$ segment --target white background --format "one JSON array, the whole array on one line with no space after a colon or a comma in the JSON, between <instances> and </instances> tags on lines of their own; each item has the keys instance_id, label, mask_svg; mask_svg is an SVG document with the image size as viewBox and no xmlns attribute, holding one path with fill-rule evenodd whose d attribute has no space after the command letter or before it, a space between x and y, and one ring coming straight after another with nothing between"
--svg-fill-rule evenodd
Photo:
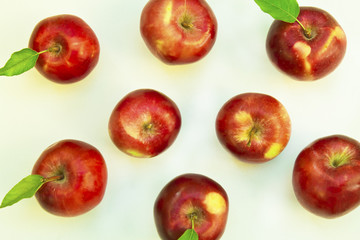
<instances>
[{"instance_id":1,"label":"white background","mask_svg":"<svg viewBox=\"0 0 360 240\"><path fill-rule=\"evenodd\" d=\"M304 147L317 138L333 134L343 134L359 140L360 103L359 86L360 33L358 26L358 13L360 5L356 0L343 1L331 0L311 1L299 0L299 5L320 7L333 15L342 26L347 36L348 44L346 55L342 63L331 75L315 82L300 82L289 78L274 68L266 55L265 42L267 32L273 20L270 16L262 12L253 0L207 0L218 20L218 31L217 40L211 52L199 62L183 66L167 66L152 56L144 44L139 31L140 14L147 1L103 0L99 1L71 0L54 1L44 0L20 1L12 0L3 4L0 19L1 38L0 45L0 66L4 65L11 53L26 47L32 30L39 21L50 16L65 13L74 14L84 19L96 33L101 45L100 61L90 76L81 82L69 85L59 85L45 79L34 69L20 76L9 78L0 76L0 199L16 183L31 172L33 165L42 151L51 144L63 139L73 138L90 143L100 150L107 162L109 179L105 197L97 207L88 213L74 218L55 217L43 210L34 198L22 201L11 207L0 209L0 239L102 239L159 240L153 220L153 206L156 196L165 184L180 174L191 172L204 174L220 183L228 193L230 204L228 223L222 240L296 239L358 239L360 234L359 222L360 208L338 219L328 220L312 215L300 206L293 193L291 182L293 164L298 154ZM219 109L230 97L249 91L269 94L281 101L288 111L292 120L292 135L287 148L275 159L265 164L255 165L241 163L233 157L219 144L215 132L215 119ZM112 144L107 131L108 118L115 105L125 94L140 88L152 88L162 92L175 101L182 113L182 128L177 139L169 149L157 157L150 159L136 159L123 154Z\"/></svg>"}]
</instances>

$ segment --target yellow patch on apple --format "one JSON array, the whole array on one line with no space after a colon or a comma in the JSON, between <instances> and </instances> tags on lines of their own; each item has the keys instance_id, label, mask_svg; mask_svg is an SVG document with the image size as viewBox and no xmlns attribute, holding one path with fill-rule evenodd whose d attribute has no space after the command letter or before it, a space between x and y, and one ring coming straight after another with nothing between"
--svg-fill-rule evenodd
<instances>
[{"instance_id":1,"label":"yellow patch on apple","mask_svg":"<svg viewBox=\"0 0 360 240\"><path fill-rule=\"evenodd\" d=\"M140 158L145 158L149 156L143 155L145 154L139 152L136 150L131 149L127 149L126 152L127 153L132 156Z\"/></svg>"},{"instance_id":2,"label":"yellow patch on apple","mask_svg":"<svg viewBox=\"0 0 360 240\"><path fill-rule=\"evenodd\" d=\"M321 55L325 53L331 43L335 38L339 39L343 39L345 38L345 34L343 30L339 27L338 26L333 30L332 30L330 35L325 43L321 49L318 54Z\"/></svg>"},{"instance_id":3,"label":"yellow patch on apple","mask_svg":"<svg viewBox=\"0 0 360 240\"><path fill-rule=\"evenodd\" d=\"M275 157L282 151L283 147L283 145L279 143L273 143L268 150L264 155L265 158L267 159L271 159Z\"/></svg>"},{"instance_id":4,"label":"yellow patch on apple","mask_svg":"<svg viewBox=\"0 0 360 240\"><path fill-rule=\"evenodd\" d=\"M297 41L293 46L294 51L298 54L299 57L303 60L304 66L305 71L310 74L312 67L311 69L311 65L308 60L309 59L307 59L311 52L311 47L306 43L301 41Z\"/></svg>"},{"instance_id":5,"label":"yellow patch on apple","mask_svg":"<svg viewBox=\"0 0 360 240\"><path fill-rule=\"evenodd\" d=\"M240 112L236 113L234 117L236 122L237 122L241 123L241 127L235 130L237 131L237 132L235 136L234 135L236 141L239 142L244 142L242 141L249 142L250 137L251 135L252 140L259 140L257 136L257 134L252 134L251 131L253 128L255 124L251 115L248 113L244 111L238 111Z\"/></svg>"},{"instance_id":6,"label":"yellow patch on apple","mask_svg":"<svg viewBox=\"0 0 360 240\"><path fill-rule=\"evenodd\" d=\"M209 213L218 215L223 213L226 211L226 207L227 208L225 199L218 193L214 192L211 192L207 194L204 201L203 200L204 205L205 203L206 209Z\"/></svg>"},{"instance_id":7,"label":"yellow patch on apple","mask_svg":"<svg viewBox=\"0 0 360 240\"><path fill-rule=\"evenodd\" d=\"M250 114L244 111L238 111L240 112L236 113L235 118L236 121L244 123L251 123L253 122L252 118Z\"/></svg>"},{"instance_id":8,"label":"yellow patch on apple","mask_svg":"<svg viewBox=\"0 0 360 240\"><path fill-rule=\"evenodd\" d=\"M151 114L147 112L144 112L134 120L130 121L129 120L128 118L121 118L121 124L123 125L124 129L128 135L135 139L142 141L142 129L139 127L145 123L150 123L152 119Z\"/></svg>"},{"instance_id":9,"label":"yellow patch on apple","mask_svg":"<svg viewBox=\"0 0 360 240\"><path fill-rule=\"evenodd\" d=\"M170 24L171 17L172 15L172 11L173 5L172 1L169 1L165 8L166 9L164 17L164 23L168 25L169 24Z\"/></svg>"},{"instance_id":10,"label":"yellow patch on apple","mask_svg":"<svg viewBox=\"0 0 360 240\"><path fill-rule=\"evenodd\" d=\"M159 52L163 52L163 48L164 42L163 40L156 40L155 42L156 46L156 50L157 48Z\"/></svg>"}]
</instances>

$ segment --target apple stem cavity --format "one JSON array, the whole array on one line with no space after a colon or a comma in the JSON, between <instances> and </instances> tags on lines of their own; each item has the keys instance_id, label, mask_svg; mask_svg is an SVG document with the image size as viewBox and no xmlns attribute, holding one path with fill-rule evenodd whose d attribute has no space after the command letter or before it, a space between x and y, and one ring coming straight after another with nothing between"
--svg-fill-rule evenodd
<instances>
[{"instance_id":1,"label":"apple stem cavity","mask_svg":"<svg viewBox=\"0 0 360 240\"><path fill-rule=\"evenodd\" d=\"M143 130L145 134L150 135L154 133L155 133L154 126L155 125L151 122L149 123L147 123L143 125Z\"/></svg>"},{"instance_id":2,"label":"apple stem cavity","mask_svg":"<svg viewBox=\"0 0 360 240\"><path fill-rule=\"evenodd\" d=\"M311 30L307 28L305 28L303 24L296 18L296 22L300 25L304 32L304 34L307 38L311 38Z\"/></svg>"},{"instance_id":3,"label":"apple stem cavity","mask_svg":"<svg viewBox=\"0 0 360 240\"><path fill-rule=\"evenodd\" d=\"M251 142L253 138L253 137L257 132L258 131L256 127L254 126L253 126L249 133L249 141L248 139L247 146L249 147L251 146Z\"/></svg>"},{"instance_id":4,"label":"apple stem cavity","mask_svg":"<svg viewBox=\"0 0 360 240\"><path fill-rule=\"evenodd\" d=\"M335 168L337 168L347 164L349 161L351 157L350 153L344 152L340 153L336 153L330 157L330 165Z\"/></svg>"},{"instance_id":5,"label":"apple stem cavity","mask_svg":"<svg viewBox=\"0 0 360 240\"><path fill-rule=\"evenodd\" d=\"M151 123L146 124L144 126L144 130L151 130L153 128L153 124Z\"/></svg>"},{"instance_id":6,"label":"apple stem cavity","mask_svg":"<svg viewBox=\"0 0 360 240\"><path fill-rule=\"evenodd\" d=\"M43 178L42 181L44 183L59 181L64 179L64 175L62 174L60 175L58 175L46 178Z\"/></svg>"},{"instance_id":7,"label":"apple stem cavity","mask_svg":"<svg viewBox=\"0 0 360 240\"><path fill-rule=\"evenodd\" d=\"M247 146L250 147L251 147L252 139L253 141L254 136L257 135L260 130L260 128L258 124L256 122L252 127L248 134L248 139Z\"/></svg>"},{"instance_id":8,"label":"apple stem cavity","mask_svg":"<svg viewBox=\"0 0 360 240\"><path fill-rule=\"evenodd\" d=\"M48 52L53 53L57 55L60 54L61 50L62 50L62 46L60 44L56 44L52 46L49 48L49 49L42 52L40 53Z\"/></svg>"},{"instance_id":9,"label":"apple stem cavity","mask_svg":"<svg viewBox=\"0 0 360 240\"><path fill-rule=\"evenodd\" d=\"M181 26L186 29L190 29L194 26L192 24L185 20L182 22L181 21Z\"/></svg>"},{"instance_id":10,"label":"apple stem cavity","mask_svg":"<svg viewBox=\"0 0 360 240\"><path fill-rule=\"evenodd\" d=\"M191 30L193 27L192 21L193 23L193 21L191 16L187 13L186 8L185 11L179 22L180 22L180 25L186 30Z\"/></svg>"},{"instance_id":11,"label":"apple stem cavity","mask_svg":"<svg viewBox=\"0 0 360 240\"><path fill-rule=\"evenodd\" d=\"M50 53L55 53L53 54L57 55L61 52L62 48L63 47L59 44L56 44L52 46L45 50L38 52L38 55L42 55L41 54L49 52Z\"/></svg>"},{"instance_id":12,"label":"apple stem cavity","mask_svg":"<svg viewBox=\"0 0 360 240\"><path fill-rule=\"evenodd\" d=\"M180 24L184 29L189 30L193 28L193 23L192 25L193 20L191 16L188 14L187 9L187 1L185 0L184 3L184 12L181 18L180 19Z\"/></svg>"},{"instance_id":13,"label":"apple stem cavity","mask_svg":"<svg viewBox=\"0 0 360 240\"><path fill-rule=\"evenodd\" d=\"M310 40L311 39L313 38L313 34L311 29L309 28L305 28L305 27L296 17L296 22L300 25L303 30L304 34L305 37Z\"/></svg>"}]
</instances>

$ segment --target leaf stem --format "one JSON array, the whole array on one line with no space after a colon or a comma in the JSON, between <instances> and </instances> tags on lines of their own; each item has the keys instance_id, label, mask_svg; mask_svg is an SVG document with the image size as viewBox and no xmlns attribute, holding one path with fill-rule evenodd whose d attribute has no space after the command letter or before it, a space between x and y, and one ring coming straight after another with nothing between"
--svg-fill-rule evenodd
<instances>
[{"instance_id":1,"label":"leaf stem","mask_svg":"<svg viewBox=\"0 0 360 240\"><path fill-rule=\"evenodd\" d=\"M50 51L48 49L40 52L38 52L38 56L39 55Z\"/></svg>"}]
</instances>

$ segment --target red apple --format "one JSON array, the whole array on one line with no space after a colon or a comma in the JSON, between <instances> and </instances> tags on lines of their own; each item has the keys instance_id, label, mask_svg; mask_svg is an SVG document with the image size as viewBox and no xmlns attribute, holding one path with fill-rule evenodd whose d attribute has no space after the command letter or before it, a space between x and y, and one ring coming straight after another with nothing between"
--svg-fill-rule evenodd
<instances>
[{"instance_id":1,"label":"red apple","mask_svg":"<svg viewBox=\"0 0 360 240\"><path fill-rule=\"evenodd\" d=\"M83 79L91 72L98 62L100 49L98 40L95 34L88 24L78 17L71 15L58 15L44 19L38 23L32 33L28 47L38 52L47 51L47 52L40 54L35 66L39 72L47 78L58 83L72 83Z\"/></svg>"},{"instance_id":2,"label":"red apple","mask_svg":"<svg viewBox=\"0 0 360 240\"><path fill-rule=\"evenodd\" d=\"M104 159L98 150L89 144L80 141L72 140L64 140L56 143L47 148L41 155L33 167L32 174L40 175L46 179L58 178L58 180L46 182L38 191L35 196L42 207L47 211L53 214L61 216L76 216L85 213L92 209L100 203L104 195L107 182L107 170Z\"/></svg>"},{"instance_id":3,"label":"red apple","mask_svg":"<svg viewBox=\"0 0 360 240\"><path fill-rule=\"evenodd\" d=\"M175 140L180 130L181 124L181 118L179 110L174 102L169 98L160 92L150 89L139 89L128 94L118 103L111 114L108 126L110 136L113 142L120 150L129 155L136 157L148 158L153 157L159 154L169 147Z\"/></svg>"},{"instance_id":4,"label":"red apple","mask_svg":"<svg viewBox=\"0 0 360 240\"><path fill-rule=\"evenodd\" d=\"M188 229L192 229L192 223L194 223L194 229L198 235L200 240L213 240L220 239L225 229L228 213L229 206L227 194L221 186L213 180L205 176L197 174L185 174L175 178L171 181L162 189L157 198L154 207L154 215L156 227L160 237L164 240L176 240Z\"/></svg>"},{"instance_id":5,"label":"red apple","mask_svg":"<svg viewBox=\"0 0 360 240\"><path fill-rule=\"evenodd\" d=\"M140 28L141 34L147 46L153 54L166 64L183 64L195 62L204 57L211 49L215 42L217 29L217 22L215 16L206 1L202 0L149 0L141 13Z\"/></svg>"},{"instance_id":6,"label":"red apple","mask_svg":"<svg viewBox=\"0 0 360 240\"><path fill-rule=\"evenodd\" d=\"M346 136L338 135L333 135L316 140L300 152L296 160L293 171L293 186L296 197L303 207L316 215L327 218L333 218L341 216L349 212L355 208L360 204L360 143L357 141Z\"/></svg>"},{"instance_id":7,"label":"red apple","mask_svg":"<svg viewBox=\"0 0 360 240\"><path fill-rule=\"evenodd\" d=\"M271 96L259 93L243 93L232 98L224 104L217 115L216 124L216 131L220 143L234 155L241 160L246 162L259 163L268 161L276 157L286 146L289 140L291 132L291 122L288 113L282 104L276 99Z\"/></svg>"},{"instance_id":8,"label":"red apple","mask_svg":"<svg viewBox=\"0 0 360 240\"><path fill-rule=\"evenodd\" d=\"M304 27L305 31L298 22L291 23L275 20L269 30L266 42L266 47L269 58L280 70L292 77L299 80L316 80L321 78L332 72L341 62L345 54L347 41L344 31L335 19L328 13L324 10L312 7L301 7L299 15L297 19Z\"/></svg>"}]
</instances>

